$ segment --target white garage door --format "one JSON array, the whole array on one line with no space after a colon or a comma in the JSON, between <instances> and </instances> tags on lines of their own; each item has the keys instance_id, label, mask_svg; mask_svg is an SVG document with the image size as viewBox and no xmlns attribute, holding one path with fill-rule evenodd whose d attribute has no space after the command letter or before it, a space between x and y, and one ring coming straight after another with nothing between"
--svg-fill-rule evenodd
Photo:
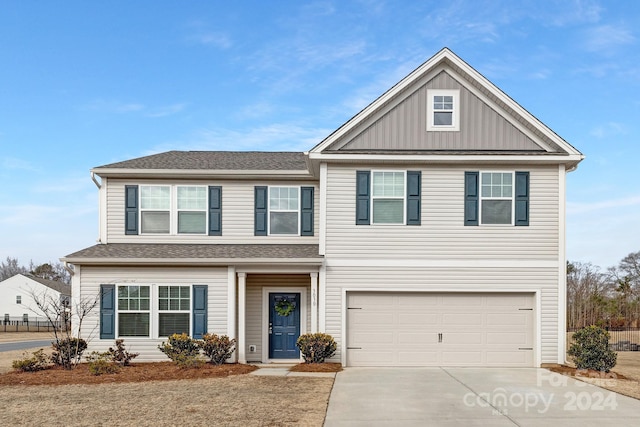
<instances>
[{"instance_id":1,"label":"white garage door","mask_svg":"<svg viewBox=\"0 0 640 427\"><path fill-rule=\"evenodd\" d=\"M534 362L534 295L526 293L415 293L349 292L347 298L347 366L485 366L532 367Z\"/></svg>"}]
</instances>

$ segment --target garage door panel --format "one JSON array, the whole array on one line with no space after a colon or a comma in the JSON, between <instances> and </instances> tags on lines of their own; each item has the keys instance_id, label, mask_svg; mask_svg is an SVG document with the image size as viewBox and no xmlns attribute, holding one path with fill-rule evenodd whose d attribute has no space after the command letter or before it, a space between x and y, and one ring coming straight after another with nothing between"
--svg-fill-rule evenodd
<instances>
[{"instance_id":1,"label":"garage door panel","mask_svg":"<svg viewBox=\"0 0 640 427\"><path fill-rule=\"evenodd\" d=\"M431 313L400 313L398 316L398 323L400 326L413 327L420 327L418 328L428 327L432 325L436 325L438 322L438 315Z\"/></svg>"},{"instance_id":2,"label":"garage door panel","mask_svg":"<svg viewBox=\"0 0 640 427\"><path fill-rule=\"evenodd\" d=\"M347 311L347 365L352 366L534 366L534 313L533 308L535 300L533 294L481 293L414 293L350 292L347 296L348 307L359 307Z\"/></svg>"}]
</instances>

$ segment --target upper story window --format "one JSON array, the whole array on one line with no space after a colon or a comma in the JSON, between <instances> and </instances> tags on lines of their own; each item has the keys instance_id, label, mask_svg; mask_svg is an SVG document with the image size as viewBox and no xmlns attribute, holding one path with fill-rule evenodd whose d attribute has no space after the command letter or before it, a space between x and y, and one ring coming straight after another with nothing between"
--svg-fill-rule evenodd
<instances>
[{"instance_id":1,"label":"upper story window","mask_svg":"<svg viewBox=\"0 0 640 427\"><path fill-rule=\"evenodd\" d=\"M529 226L530 196L530 173L526 171L509 171L505 172L491 171L465 171L464 176L464 226L493 225L504 225Z\"/></svg>"},{"instance_id":2,"label":"upper story window","mask_svg":"<svg viewBox=\"0 0 640 427\"><path fill-rule=\"evenodd\" d=\"M459 112L460 108L459 101L459 90L440 90L432 89L427 91L427 131L459 131Z\"/></svg>"},{"instance_id":3,"label":"upper story window","mask_svg":"<svg viewBox=\"0 0 640 427\"><path fill-rule=\"evenodd\" d=\"M394 171L374 171L372 174L372 224L404 224L405 202L405 173Z\"/></svg>"},{"instance_id":4,"label":"upper story window","mask_svg":"<svg viewBox=\"0 0 640 427\"><path fill-rule=\"evenodd\" d=\"M481 183L480 200L481 224L512 224L513 212L513 173L509 172L482 172L480 181Z\"/></svg>"},{"instance_id":5,"label":"upper story window","mask_svg":"<svg viewBox=\"0 0 640 427\"><path fill-rule=\"evenodd\" d=\"M178 234L205 234L207 230L207 188L203 186L140 186L140 221L142 234L171 234L173 229Z\"/></svg>"},{"instance_id":6,"label":"upper story window","mask_svg":"<svg viewBox=\"0 0 640 427\"><path fill-rule=\"evenodd\" d=\"M282 234L299 235L299 187L269 187L269 234Z\"/></svg>"}]
</instances>

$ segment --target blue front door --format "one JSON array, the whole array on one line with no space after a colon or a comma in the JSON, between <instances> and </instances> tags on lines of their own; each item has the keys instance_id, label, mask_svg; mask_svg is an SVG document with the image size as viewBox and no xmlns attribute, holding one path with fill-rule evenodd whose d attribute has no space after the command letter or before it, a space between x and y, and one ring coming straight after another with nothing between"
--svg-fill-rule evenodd
<instances>
[{"instance_id":1,"label":"blue front door","mask_svg":"<svg viewBox=\"0 0 640 427\"><path fill-rule=\"evenodd\" d=\"M269 358L274 359L298 359L300 354L299 350L296 346L296 342L300 334L300 293L269 293Z\"/></svg>"}]
</instances>

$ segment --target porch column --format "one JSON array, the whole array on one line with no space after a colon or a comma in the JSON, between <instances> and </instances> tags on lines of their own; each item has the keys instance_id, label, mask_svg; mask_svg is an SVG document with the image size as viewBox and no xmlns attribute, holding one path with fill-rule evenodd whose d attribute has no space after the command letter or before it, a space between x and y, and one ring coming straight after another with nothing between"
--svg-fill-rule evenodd
<instances>
[{"instance_id":1,"label":"porch column","mask_svg":"<svg viewBox=\"0 0 640 427\"><path fill-rule=\"evenodd\" d=\"M238 363L246 364L246 351L245 347L246 337L246 326L245 328L246 320L246 273L237 273L238 279L238 338L237 342L238 352Z\"/></svg>"},{"instance_id":2,"label":"porch column","mask_svg":"<svg viewBox=\"0 0 640 427\"><path fill-rule=\"evenodd\" d=\"M310 275L311 301L311 333L315 333L318 332L318 272L311 272Z\"/></svg>"},{"instance_id":3,"label":"porch column","mask_svg":"<svg viewBox=\"0 0 640 427\"><path fill-rule=\"evenodd\" d=\"M234 266L228 266L227 299L227 334L230 339L236 339L236 320L237 316L236 309L236 275ZM238 356L237 350L233 356L233 360L237 362Z\"/></svg>"},{"instance_id":4,"label":"porch column","mask_svg":"<svg viewBox=\"0 0 640 427\"><path fill-rule=\"evenodd\" d=\"M319 277L318 302L319 319L318 317L318 326L321 332L326 332L326 269L324 265L320 266Z\"/></svg>"}]
</instances>

